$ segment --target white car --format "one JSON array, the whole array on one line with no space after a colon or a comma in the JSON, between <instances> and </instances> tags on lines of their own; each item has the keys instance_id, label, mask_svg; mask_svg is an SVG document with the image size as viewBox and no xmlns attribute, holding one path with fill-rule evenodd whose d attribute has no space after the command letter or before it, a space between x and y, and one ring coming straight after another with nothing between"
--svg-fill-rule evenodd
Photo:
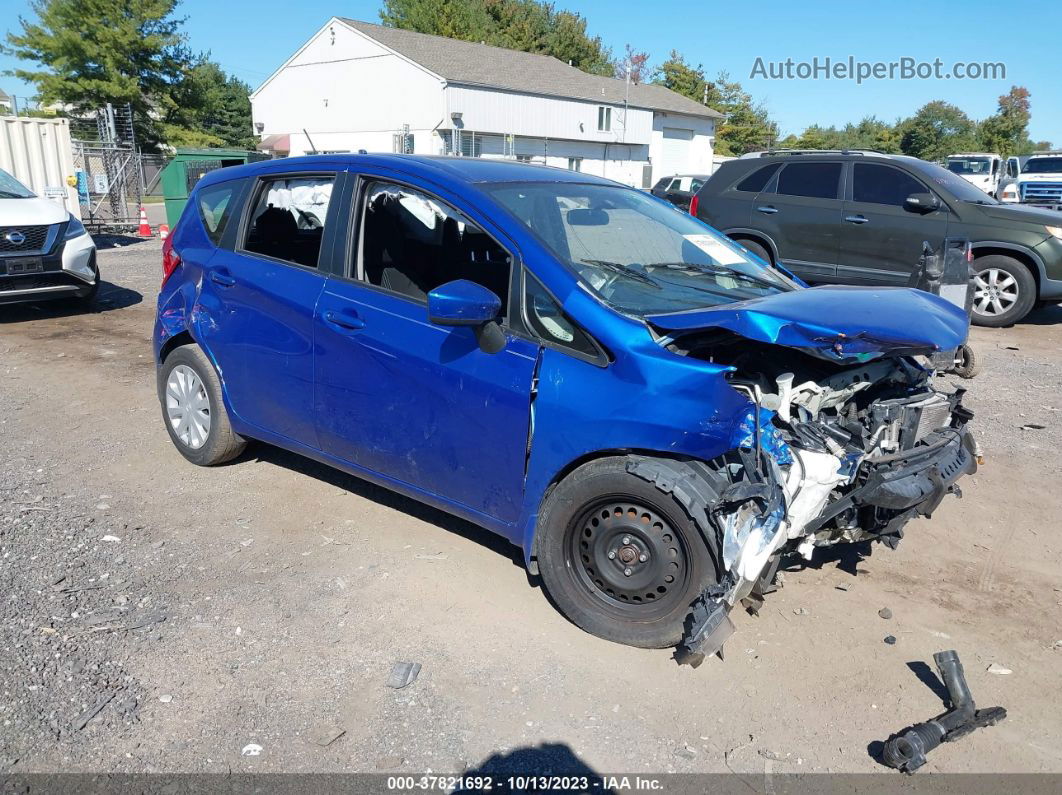
<instances>
[{"instance_id":1,"label":"white car","mask_svg":"<svg viewBox=\"0 0 1062 795\"><path fill-rule=\"evenodd\" d=\"M992 197L996 197L1003 170L1003 160L998 154L986 153L961 153L948 156L946 162L946 167Z\"/></svg>"},{"instance_id":2,"label":"white car","mask_svg":"<svg viewBox=\"0 0 1062 795\"><path fill-rule=\"evenodd\" d=\"M81 222L58 203L37 196L7 172L0 170L0 304L61 298L74 299L87 304L95 298L100 281L95 244Z\"/></svg>"}]
</instances>

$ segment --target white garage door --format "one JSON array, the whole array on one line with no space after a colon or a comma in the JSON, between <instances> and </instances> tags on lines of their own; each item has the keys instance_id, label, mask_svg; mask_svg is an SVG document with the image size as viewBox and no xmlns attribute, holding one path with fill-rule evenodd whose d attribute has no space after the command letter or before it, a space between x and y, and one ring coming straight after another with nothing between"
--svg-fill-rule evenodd
<instances>
[{"instance_id":1,"label":"white garage door","mask_svg":"<svg viewBox=\"0 0 1062 795\"><path fill-rule=\"evenodd\" d=\"M661 177L681 173L688 171L689 153L693 134L692 130L676 128L663 128L663 137L662 160L656 173L657 180Z\"/></svg>"}]
</instances>

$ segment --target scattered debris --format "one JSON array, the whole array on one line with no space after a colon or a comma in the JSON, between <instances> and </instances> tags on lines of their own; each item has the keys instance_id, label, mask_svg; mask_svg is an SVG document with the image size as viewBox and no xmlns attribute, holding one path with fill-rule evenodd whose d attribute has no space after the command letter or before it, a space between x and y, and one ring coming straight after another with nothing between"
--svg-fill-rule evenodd
<instances>
[{"instance_id":1,"label":"scattered debris","mask_svg":"<svg viewBox=\"0 0 1062 795\"><path fill-rule=\"evenodd\" d=\"M92 706L86 710L74 721L73 725L74 731L79 731L85 728L89 722L107 706L116 696L119 691L112 691L105 695Z\"/></svg>"},{"instance_id":2,"label":"scattered debris","mask_svg":"<svg viewBox=\"0 0 1062 795\"><path fill-rule=\"evenodd\" d=\"M1046 426L1041 424L1035 423L1028 423L1021 426L1021 430L1042 430L1046 429Z\"/></svg>"},{"instance_id":3,"label":"scattered debris","mask_svg":"<svg viewBox=\"0 0 1062 795\"><path fill-rule=\"evenodd\" d=\"M255 743L246 744L241 751L241 756L260 756L263 750L264 750L262 746Z\"/></svg>"},{"instance_id":4,"label":"scattered debris","mask_svg":"<svg viewBox=\"0 0 1062 795\"><path fill-rule=\"evenodd\" d=\"M804 607L800 607L793 610L793 613L797 615L809 615L811 611Z\"/></svg>"},{"instance_id":5,"label":"scattered debris","mask_svg":"<svg viewBox=\"0 0 1062 795\"><path fill-rule=\"evenodd\" d=\"M768 749L759 749L758 754L764 758L773 761L785 761L786 757L775 751Z\"/></svg>"},{"instance_id":6,"label":"scattered debris","mask_svg":"<svg viewBox=\"0 0 1062 795\"><path fill-rule=\"evenodd\" d=\"M403 688L415 681L421 670L421 664L410 662L398 662L393 666L388 679L386 683L388 687L399 689Z\"/></svg>"},{"instance_id":7,"label":"scattered debris","mask_svg":"<svg viewBox=\"0 0 1062 795\"><path fill-rule=\"evenodd\" d=\"M346 733L346 729L336 726L320 727L314 730L310 738L313 743L322 747L328 747Z\"/></svg>"},{"instance_id":8,"label":"scattered debris","mask_svg":"<svg viewBox=\"0 0 1062 795\"><path fill-rule=\"evenodd\" d=\"M122 541L119 537L112 535L103 535L100 540L104 542L116 543Z\"/></svg>"},{"instance_id":9,"label":"scattered debris","mask_svg":"<svg viewBox=\"0 0 1062 795\"><path fill-rule=\"evenodd\" d=\"M442 552L434 554L416 554L415 559L421 560L442 561L447 559L447 554Z\"/></svg>"},{"instance_id":10,"label":"scattered debris","mask_svg":"<svg viewBox=\"0 0 1062 795\"><path fill-rule=\"evenodd\" d=\"M897 641L896 637L892 635L889 635L884 638L884 642L888 645L895 645Z\"/></svg>"},{"instance_id":11,"label":"scattered debris","mask_svg":"<svg viewBox=\"0 0 1062 795\"><path fill-rule=\"evenodd\" d=\"M927 754L942 743L956 740L970 733L977 728L994 725L1006 717L1006 710L1000 706L978 711L966 682L962 665L955 650L936 652L934 658L941 679L947 688L950 710L926 722L916 724L890 737L884 744L883 761L889 766L907 773L912 773L926 763Z\"/></svg>"},{"instance_id":12,"label":"scattered debris","mask_svg":"<svg viewBox=\"0 0 1062 795\"><path fill-rule=\"evenodd\" d=\"M687 744L686 744L681 747L674 750L675 755L681 758L691 760L697 756L696 750Z\"/></svg>"},{"instance_id":13,"label":"scattered debris","mask_svg":"<svg viewBox=\"0 0 1062 795\"><path fill-rule=\"evenodd\" d=\"M165 540L159 540L152 543L151 548L157 550L162 549L165 545Z\"/></svg>"},{"instance_id":14,"label":"scattered debris","mask_svg":"<svg viewBox=\"0 0 1062 795\"><path fill-rule=\"evenodd\" d=\"M1012 673L1012 669L1010 669L997 663L993 662L988 667L986 672L997 675L1009 675Z\"/></svg>"},{"instance_id":15,"label":"scattered debris","mask_svg":"<svg viewBox=\"0 0 1062 795\"><path fill-rule=\"evenodd\" d=\"M892 618L893 614L891 610L887 607L883 607L878 611L878 615L883 619L887 620Z\"/></svg>"},{"instance_id":16,"label":"scattered debris","mask_svg":"<svg viewBox=\"0 0 1062 795\"><path fill-rule=\"evenodd\" d=\"M166 704L171 703L173 698L171 694L161 694L158 700L162 703Z\"/></svg>"}]
</instances>

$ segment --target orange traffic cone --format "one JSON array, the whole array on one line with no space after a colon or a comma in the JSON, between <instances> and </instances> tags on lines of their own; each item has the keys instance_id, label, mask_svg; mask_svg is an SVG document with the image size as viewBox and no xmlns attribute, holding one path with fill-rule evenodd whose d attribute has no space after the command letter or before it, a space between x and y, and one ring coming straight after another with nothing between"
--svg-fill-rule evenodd
<instances>
[{"instance_id":1,"label":"orange traffic cone","mask_svg":"<svg viewBox=\"0 0 1062 795\"><path fill-rule=\"evenodd\" d=\"M152 237L152 232L147 219L146 210L142 204L140 207L140 216L138 234L141 237L148 238Z\"/></svg>"},{"instance_id":2,"label":"orange traffic cone","mask_svg":"<svg viewBox=\"0 0 1062 795\"><path fill-rule=\"evenodd\" d=\"M167 224L161 224L158 229L160 240L164 240L168 237L169 233L169 228Z\"/></svg>"}]
</instances>

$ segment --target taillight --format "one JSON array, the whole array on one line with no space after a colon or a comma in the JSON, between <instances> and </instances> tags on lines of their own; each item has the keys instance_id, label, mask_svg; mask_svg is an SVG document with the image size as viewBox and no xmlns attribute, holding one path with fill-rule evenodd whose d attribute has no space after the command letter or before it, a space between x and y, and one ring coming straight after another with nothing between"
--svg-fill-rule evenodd
<instances>
[{"instance_id":1,"label":"taillight","mask_svg":"<svg viewBox=\"0 0 1062 795\"><path fill-rule=\"evenodd\" d=\"M173 249L173 236L172 234L167 237L163 243L162 252L162 262L163 272L162 285L164 285L168 279L181 263L180 257Z\"/></svg>"},{"instance_id":2,"label":"taillight","mask_svg":"<svg viewBox=\"0 0 1062 795\"><path fill-rule=\"evenodd\" d=\"M698 206L699 204L699 199L698 195L694 195L691 199L689 207L689 212L692 217L697 217Z\"/></svg>"}]
</instances>

